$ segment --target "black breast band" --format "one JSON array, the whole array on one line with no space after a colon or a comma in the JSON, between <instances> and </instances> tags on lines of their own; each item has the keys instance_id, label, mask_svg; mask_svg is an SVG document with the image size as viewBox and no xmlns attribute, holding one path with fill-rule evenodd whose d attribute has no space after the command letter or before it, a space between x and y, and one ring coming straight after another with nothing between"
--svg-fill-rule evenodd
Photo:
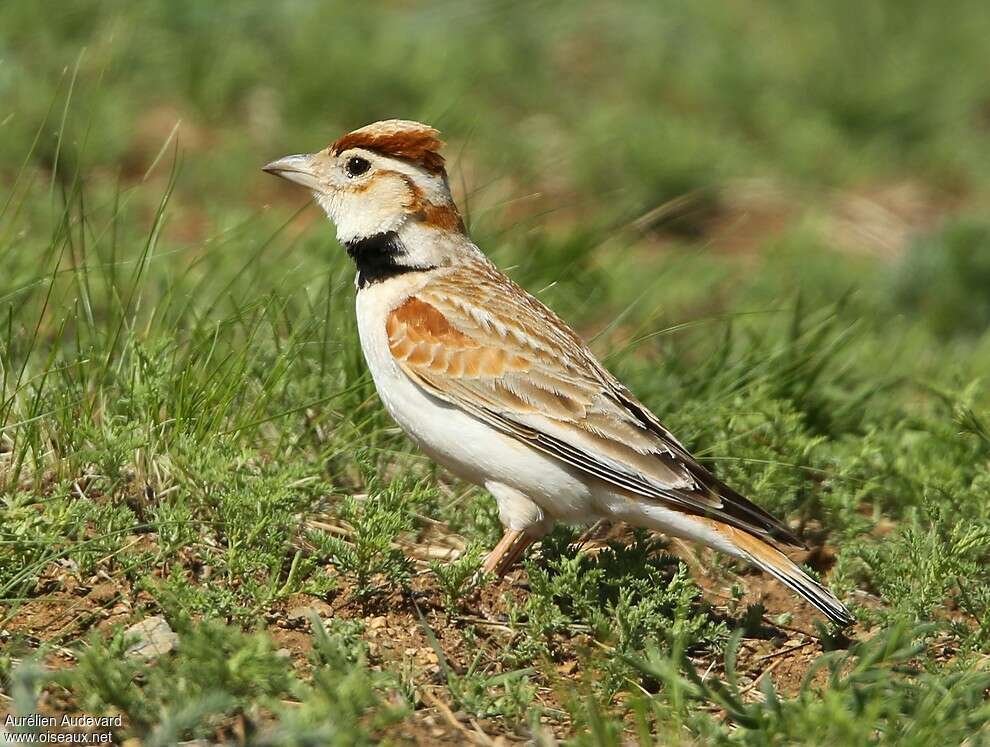
<instances>
[{"instance_id":1,"label":"black breast band","mask_svg":"<svg viewBox=\"0 0 990 747\"><path fill-rule=\"evenodd\" d=\"M434 268L427 266L419 266L402 263L407 253L396 231L389 231L346 242L345 247L349 255L355 263L357 270L357 285L359 289L386 279L409 272L429 270Z\"/></svg>"}]
</instances>

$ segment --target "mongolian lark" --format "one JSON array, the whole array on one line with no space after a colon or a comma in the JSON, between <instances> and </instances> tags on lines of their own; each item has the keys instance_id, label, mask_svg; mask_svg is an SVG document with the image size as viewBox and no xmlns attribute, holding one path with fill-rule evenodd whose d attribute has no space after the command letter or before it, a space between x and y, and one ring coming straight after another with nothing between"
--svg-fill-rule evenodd
<instances>
[{"instance_id":1,"label":"mongolian lark","mask_svg":"<svg viewBox=\"0 0 990 747\"><path fill-rule=\"evenodd\" d=\"M356 264L356 313L363 352L385 409L423 451L457 475L488 490L496 499L505 534L486 561L485 571L504 573L533 541L544 535L555 521L582 523L604 518L659 530L750 561L783 583L841 626L854 622L846 607L777 548L802 545L785 525L713 476L595 357L581 339L555 313L499 271L470 239L450 193L437 129L415 122L389 119L348 133L315 154L287 156L264 167L266 171L308 188L336 226L338 239Z\"/></svg>"}]
</instances>

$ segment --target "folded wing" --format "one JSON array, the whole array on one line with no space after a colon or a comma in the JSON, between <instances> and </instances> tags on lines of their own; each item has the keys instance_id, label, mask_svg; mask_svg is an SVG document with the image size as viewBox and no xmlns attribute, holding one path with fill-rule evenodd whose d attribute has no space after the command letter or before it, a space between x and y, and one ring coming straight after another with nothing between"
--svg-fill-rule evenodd
<instances>
[{"instance_id":1,"label":"folded wing","mask_svg":"<svg viewBox=\"0 0 990 747\"><path fill-rule=\"evenodd\" d=\"M800 546L795 536L775 518L721 482L696 461L645 406L638 402L594 357L588 348L553 312L490 266L478 263L451 269L393 310L386 321L390 351L406 374L431 394L465 410L507 434L582 471L640 497L663 502L672 508L721 521L758 536Z\"/></svg>"}]
</instances>

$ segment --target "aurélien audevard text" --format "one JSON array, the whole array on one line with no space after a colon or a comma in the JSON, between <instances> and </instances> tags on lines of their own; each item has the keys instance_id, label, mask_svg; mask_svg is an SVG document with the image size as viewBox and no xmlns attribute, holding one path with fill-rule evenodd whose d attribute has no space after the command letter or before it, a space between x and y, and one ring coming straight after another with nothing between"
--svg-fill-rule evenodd
<instances>
[{"instance_id":1,"label":"aur\u00e9lien audevard text","mask_svg":"<svg viewBox=\"0 0 990 747\"><path fill-rule=\"evenodd\" d=\"M93 716L82 714L49 715L33 713L26 715L7 715L2 724L8 732L4 735L7 741L25 741L25 743L66 743L91 744L110 744L112 739L112 729L122 727L123 720L121 715ZM91 733L47 733L38 729L80 729L87 730ZM34 733L23 733L27 729ZM22 733L11 733L12 729ZM17 737L27 738L22 740Z\"/></svg>"}]
</instances>

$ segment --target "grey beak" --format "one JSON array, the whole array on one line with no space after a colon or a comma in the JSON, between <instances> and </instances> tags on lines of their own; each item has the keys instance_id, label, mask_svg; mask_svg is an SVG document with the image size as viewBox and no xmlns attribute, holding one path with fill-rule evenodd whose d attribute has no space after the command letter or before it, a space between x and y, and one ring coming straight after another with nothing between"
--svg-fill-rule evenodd
<instances>
[{"instance_id":1,"label":"grey beak","mask_svg":"<svg viewBox=\"0 0 990 747\"><path fill-rule=\"evenodd\" d=\"M313 154L298 154L284 157L265 165L262 170L290 181L312 190L320 190L321 188L313 167Z\"/></svg>"}]
</instances>

